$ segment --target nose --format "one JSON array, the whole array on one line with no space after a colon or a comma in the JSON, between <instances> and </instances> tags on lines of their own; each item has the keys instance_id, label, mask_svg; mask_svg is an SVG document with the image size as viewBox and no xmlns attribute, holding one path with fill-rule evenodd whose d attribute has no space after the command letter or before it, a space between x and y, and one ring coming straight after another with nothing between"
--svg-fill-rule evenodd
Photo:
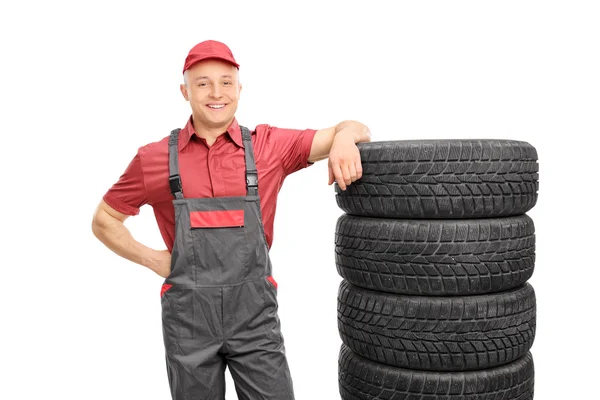
<instances>
[{"instance_id":1,"label":"nose","mask_svg":"<svg viewBox=\"0 0 600 400\"><path fill-rule=\"evenodd\" d=\"M222 96L219 85L212 85L211 87L210 96L213 98L218 99L222 97Z\"/></svg>"}]
</instances>

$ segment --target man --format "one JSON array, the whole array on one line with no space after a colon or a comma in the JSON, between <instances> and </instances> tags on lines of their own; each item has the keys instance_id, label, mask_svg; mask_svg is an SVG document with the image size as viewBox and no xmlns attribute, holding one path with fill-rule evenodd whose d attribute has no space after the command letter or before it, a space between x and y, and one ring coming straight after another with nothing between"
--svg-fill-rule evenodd
<instances>
[{"instance_id":1,"label":"man","mask_svg":"<svg viewBox=\"0 0 600 400\"><path fill-rule=\"evenodd\" d=\"M205 41L192 47L184 63L184 82L180 87L182 95L190 104L192 113L184 128L176 130L160 141L141 147L119 180L107 191L94 214L92 228L97 238L118 255L150 269L165 279L161 291L163 328L168 376L173 399L223 400L225 395L224 370L229 367L240 400L289 400L294 398L277 312L276 283L272 275L269 253L273 238L273 226L277 195L286 176L325 158L329 158L329 184L337 183L343 190L362 175L360 155L356 143L370 140L369 128L355 121L345 121L332 128L296 130L259 125L253 132L238 124L235 115L242 87L238 79L239 66L227 45L214 41ZM136 241L124 225L126 218L138 214L141 205L152 205L167 250L153 250Z\"/></svg>"}]
</instances>

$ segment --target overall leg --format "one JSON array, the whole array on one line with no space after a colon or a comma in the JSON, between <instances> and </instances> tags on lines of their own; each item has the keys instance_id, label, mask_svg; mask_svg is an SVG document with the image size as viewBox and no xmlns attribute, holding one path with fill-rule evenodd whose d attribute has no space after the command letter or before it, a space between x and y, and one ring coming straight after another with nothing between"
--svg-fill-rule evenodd
<instances>
[{"instance_id":1,"label":"overall leg","mask_svg":"<svg viewBox=\"0 0 600 400\"><path fill-rule=\"evenodd\" d=\"M163 333L165 345L168 377L173 400L225 400L225 372L226 364L222 352L223 348L222 333L220 329L221 311L221 288L208 288L192 289L179 287L175 285L162 296L163 316Z\"/></svg>"},{"instance_id":2,"label":"overall leg","mask_svg":"<svg viewBox=\"0 0 600 400\"><path fill-rule=\"evenodd\" d=\"M285 354L284 343L277 314L276 289L264 278L235 287L229 288L227 292L227 308L230 312L227 325L229 334L226 342L227 354L227 362L240 400L293 400L294 396L291 376Z\"/></svg>"},{"instance_id":3,"label":"overall leg","mask_svg":"<svg viewBox=\"0 0 600 400\"><path fill-rule=\"evenodd\" d=\"M166 359L169 383L173 400L225 400L225 368L226 366L224 357L215 353L213 349L198 349L187 354L167 354Z\"/></svg>"},{"instance_id":4,"label":"overall leg","mask_svg":"<svg viewBox=\"0 0 600 400\"><path fill-rule=\"evenodd\" d=\"M239 400L294 400L293 384L285 355L283 343L277 345L259 345L245 353L240 353L234 356L229 356L227 360Z\"/></svg>"}]
</instances>

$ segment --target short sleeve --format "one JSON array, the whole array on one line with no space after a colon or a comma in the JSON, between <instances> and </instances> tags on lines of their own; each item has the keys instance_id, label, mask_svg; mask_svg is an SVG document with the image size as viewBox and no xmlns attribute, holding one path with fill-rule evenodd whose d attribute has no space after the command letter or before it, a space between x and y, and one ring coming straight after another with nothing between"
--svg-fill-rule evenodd
<instances>
[{"instance_id":1,"label":"short sleeve","mask_svg":"<svg viewBox=\"0 0 600 400\"><path fill-rule=\"evenodd\" d=\"M268 130L269 143L272 151L279 155L286 176L311 165L308 161L314 137L316 130L312 129L299 130L295 129L288 129L273 127L269 127Z\"/></svg>"},{"instance_id":2,"label":"short sleeve","mask_svg":"<svg viewBox=\"0 0 600 400\"><path fill-rule=\"evenodd\" d=\"M103 199L109 206L122 213L133 216L139 214L140 208L147 203L147 194L145 189L143 173L141 161L138 153L131 161L126 169L115 184L104 194Z\"/></svg>"}]
</instances>

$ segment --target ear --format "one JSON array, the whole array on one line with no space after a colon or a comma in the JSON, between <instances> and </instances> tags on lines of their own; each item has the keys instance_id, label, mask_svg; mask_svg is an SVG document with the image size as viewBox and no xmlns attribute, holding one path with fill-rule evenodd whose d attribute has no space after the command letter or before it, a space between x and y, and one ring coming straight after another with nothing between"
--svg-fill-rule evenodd
<instances>
[{"instance_id":1,"label":"ear","mask_svg":"<svg viewBox=\"0 0 600 400\"><path fill-rule=\"evenodd\" d=\"M180 90L182 94L186 101L189 101L189 97L186 85L184 84L180 84Z\"/></svg>"}]
</instances>

